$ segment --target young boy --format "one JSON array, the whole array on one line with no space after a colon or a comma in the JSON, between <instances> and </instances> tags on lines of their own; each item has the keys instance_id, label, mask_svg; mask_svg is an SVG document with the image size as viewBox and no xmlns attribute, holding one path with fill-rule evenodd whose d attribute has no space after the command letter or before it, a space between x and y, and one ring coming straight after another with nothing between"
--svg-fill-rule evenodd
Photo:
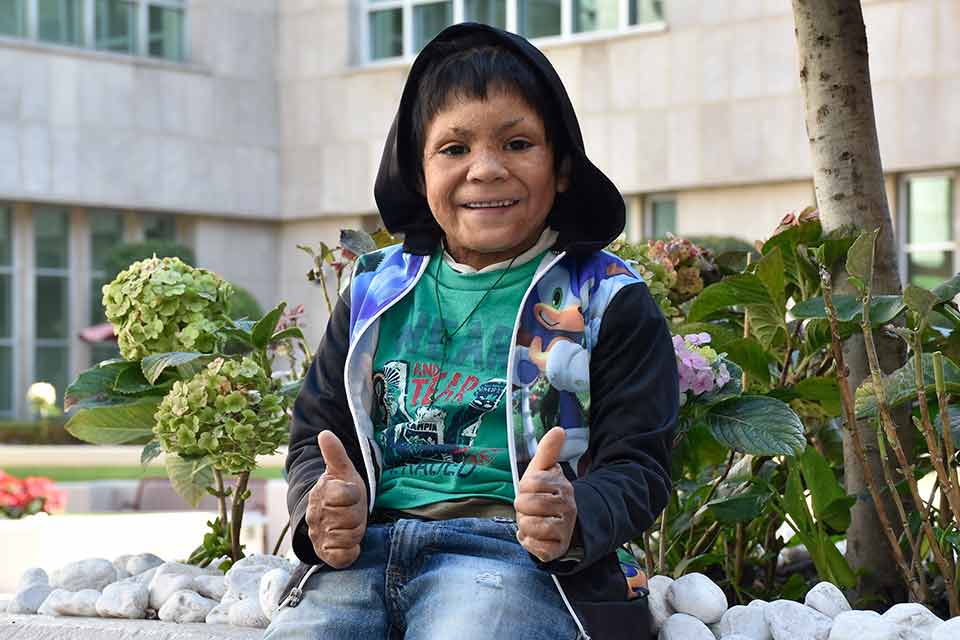
<instances>
[{"instance_id":1,"label":"young boy","mask_svg":"<svg viewBox=\"0 0 960 640\"><path fill-rule=\"evenodd\" d=\"M645 590L629 590L616 553L621 545L639 536L665 506L669 493L670 445L678 411L677 371L668 326L642 280L622 261L601 249L622 232L625 206L617 189L586 157L574 110L557 74L546 58L523 38L484 25L462 24L447 28L425 47L413 64L384 151L374 194L388 230L403 234L404 244L360 257L348 293L341 298L295 407L287 464L293 547L301 562L266 638L604 638L646 638L650 628Z\"/></svg>"}]
</instances>

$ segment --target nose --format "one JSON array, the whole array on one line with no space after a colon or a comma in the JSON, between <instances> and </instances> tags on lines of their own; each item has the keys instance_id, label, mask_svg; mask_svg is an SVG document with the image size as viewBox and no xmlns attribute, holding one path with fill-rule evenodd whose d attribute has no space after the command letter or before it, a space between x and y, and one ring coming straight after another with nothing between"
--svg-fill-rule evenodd
<instances>
[{"instance_id":1,"label":"nose","mask_svg":"<svg viewBox=\"0 0 960 640\"><path fill-rule=\"evenodd\" d=\"M505 179L507 175L507 170L498 154L492 151L486 150L482 150L477 153L469 168L467 176L467 181L488 182Z\"/></svg>"}]
</instances>

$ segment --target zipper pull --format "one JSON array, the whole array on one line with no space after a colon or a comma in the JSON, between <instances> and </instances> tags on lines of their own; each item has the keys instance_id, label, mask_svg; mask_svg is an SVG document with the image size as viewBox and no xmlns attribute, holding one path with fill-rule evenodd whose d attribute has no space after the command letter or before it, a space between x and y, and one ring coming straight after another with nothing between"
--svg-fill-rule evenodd
<instances>
[{"instance_id":1,"label":"zipper pull","mask_svg":"<svg viewBox=\"0 0 960 640\"><path fill-rule=\"evenodd\" d=\"M282 606L295 607L301 602L302 598L302 589L299 587L293 587L288 595L287 599L280 605Z\"/></svg>"}]
</instances>

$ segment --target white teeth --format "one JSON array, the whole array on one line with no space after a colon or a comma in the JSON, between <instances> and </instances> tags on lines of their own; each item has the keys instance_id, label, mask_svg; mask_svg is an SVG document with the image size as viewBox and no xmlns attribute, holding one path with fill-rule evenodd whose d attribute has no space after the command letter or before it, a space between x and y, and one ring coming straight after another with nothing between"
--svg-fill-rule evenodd
<instances>
[{"instance_id":1,"label":"white teeth","mask_svg":"<svg viewBox=\"0 0 960 640\"><path fill-rule=\"evenodd\" d=\"M504 207L511 206L519 201L517 200L502 200L498 201L493 201L473 202L463 205L469 208L483 208Z\"/></svg>"}]
</instances>

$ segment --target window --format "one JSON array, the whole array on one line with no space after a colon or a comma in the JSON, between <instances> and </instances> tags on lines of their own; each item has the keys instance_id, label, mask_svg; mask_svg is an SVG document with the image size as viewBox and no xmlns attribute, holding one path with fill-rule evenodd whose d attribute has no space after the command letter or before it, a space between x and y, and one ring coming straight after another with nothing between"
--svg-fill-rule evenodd
<instances>
[{"instance_id":1,"label":"window","mask_svg":"<svg viewBox=\"0 0 960 640\"><path fill-rule=\"evenodd\" d=\"M175 242L177 238L176 227L176 220L174 215L163 213L148 213L143 215L143 231L145 240L149 240Z\"/></svg>"},{"instance_id":2,"label":"window","mask_svg":"<svg viewBox=\"0 0 960 640\"><path fill-rule=\"evenodd\" d=\"M0 0L0 35L20 37L62 45L89 47L99 50L179 61L186 59L185 10L186 0Z\"/></svg>"},{"instance_id":3,"label":"window","mask_svg":"<svg viewBox=\"0 0 960 640\"><path fill-rule=\"evenodd\" d=\"M15 342L13 320L14 316L13 311L13 253L14 245L12 237L12 206L0 204L0 416L12 415L14 408L14 348Z\"/></svg>"},{"instance_id":4,"label":"window","mask_svg":"<svg viewBox=\"0 0 960 640\"><path fill-rule=\"evenodd\" d=\"M676 219L677 206L675 197L669 196L653 196L649 198L644 223L644 236L649 239L660 239L665 238L667 233L675 233L677 228Z\"/></svg>"},{"instance_id":5,"label":"window","mask_svg":"<svg viewBox=\"0 0 960 640\"><path fill-rule=\"evenodd\" d=\"M931 288L954 276L955 248L953 222L953 181L950 176L942 175L910 176L901 182L901 237L904 244L903 279L914 285Z\"/></svg>"},{"instance_id":6,"label":"window","mask_svg":"<svg viewBox=\"0 0 960 640\"><path fill-rule=\"evenodd\" d=\"M33 211L33 223L35 262L35 338L34 381L47 381L54 385L61 400L69 380L70 318L69 289L69 210L57 207L34 206Z\"/></svg>"},{"instance_id":7,"label":"window","mask_svg":"<svg viewBox=\"0 0 960 640\"><path fill-rule=\"evenodd\" d=\"M664 20L663 0L444 0L366 0L366 12L364 44L366 61L414 56L431 38L448 25L463 21L483 22L519 33L529 38L562 37L585 33L617 32L645 25L660 25Z\"/></svg>"},{"instance_id":8,"label":"window","mask_svg":"<svg viewBox=\"0 0 960 640\"><path fill-rule=\"evenodd\" d=\"M107 322L102 303L102 288L115 274L105 272L105 258L109 251L123 242L124 232L124 219L122 213L103 210L91 210L89 214L90 232L91 277L90 302L91 315L90 320L91 326ZM90 366L105 360L118 357L119 353L116 344L112 342L93 343L90 348L91 353Z\"/></svg>"}]
</instances>

